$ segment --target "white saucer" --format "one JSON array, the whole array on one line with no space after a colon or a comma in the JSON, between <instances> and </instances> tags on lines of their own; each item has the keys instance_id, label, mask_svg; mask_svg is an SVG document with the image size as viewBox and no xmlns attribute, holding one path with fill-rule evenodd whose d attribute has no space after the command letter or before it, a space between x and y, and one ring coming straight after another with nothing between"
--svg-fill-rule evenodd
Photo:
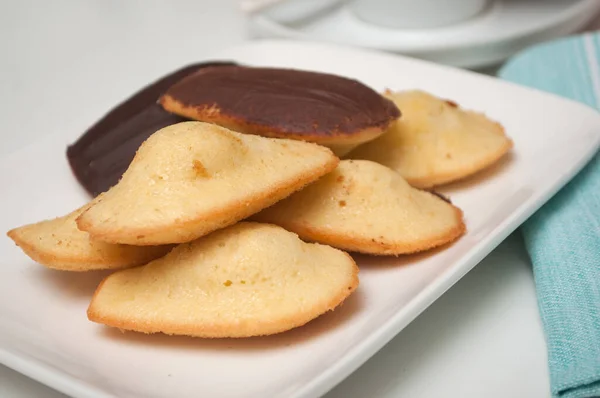
<instances>
[{"instance_id":1,"label":"white saucer","mask_svg":"<svg viewBox=\"0 0 600 398\"><path fill-rule=\"evenodd\" d=\"M497 0L486 10L476 17L462 24L441 28L422 30L401 30L386 28L366 23L359 19L343 4L316 17L291 23L269 17L266 13L255 15L249 18L250 34L256 38L284 38L317 41L324 41L394 52L455 66L472 68L488 66L499 63L524 48L538 42L573 33L587 24L600 12L600 0Z\"/></svg>"}]
</instances>

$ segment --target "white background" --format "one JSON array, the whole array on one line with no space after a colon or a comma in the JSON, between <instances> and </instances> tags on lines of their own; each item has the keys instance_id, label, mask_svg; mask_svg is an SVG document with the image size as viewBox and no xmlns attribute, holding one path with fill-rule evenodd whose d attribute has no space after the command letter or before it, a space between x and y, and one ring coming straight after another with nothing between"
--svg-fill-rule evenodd
<instances>
[{"instance_id":1,"label":"white background","mask_svg":"<svg viewBox=\"0 0 600 398\"><path fill-rule=\"evenodd\" d=\"M115 102L148 82L131 80L137 68L153 68L140 62L151 54L172 59L173 69L183 65L182 60L209 58L210 52L247 41L243 17L238 12L235 1L172 1L168 2L107 0L95 1L52 1L0 2L0 83L0 157L54 130L53 124L69 125L63 118L71 112L81 112L91 123L101 115L96 110L86 109L80 99L94 90L102 90L103 69L120 70L130 85L114 95ZM358 397L482 397L550 397L544 338L537 309L531 268L518 231L363 366L328 394L327 398ZM0 397L65 397L9 369L0 366ZM71 73L84 60L97 66L88 73L77 73L78 81L71 81ZM62 106L65 113L49 112L44 105L51 101ZM106 103L106 110L115 104Z\"/></svg>"}]
</instances>

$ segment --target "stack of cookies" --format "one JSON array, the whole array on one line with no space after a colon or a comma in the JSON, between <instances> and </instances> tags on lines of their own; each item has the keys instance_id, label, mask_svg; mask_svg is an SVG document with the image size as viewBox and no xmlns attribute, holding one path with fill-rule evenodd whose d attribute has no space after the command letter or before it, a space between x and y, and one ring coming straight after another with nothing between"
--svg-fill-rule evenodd
<instances>
[{"instance_id":1,"label":"stack of cookies","mask_svg":"<svg viewBox=\"0 0 600 398\"><path fill-rule=\"evenodd\" d=\"M349 252L395 256L424 251L451 243L466 231L462 211L442 196L426 189L467 177L497 161L513 146L500 125L479 114L461 109L456 104L419 91L378 93L354 80L328 74L286 69L246 67L223 62L187 67L149 86L112 111L68 149L68 158L78 180L94 196L89 203L64 216L13 229L7 234L31 259L47 267L63 271L117 270L100 282L87 311L89 320L125 330L207 337L246 337L278 333L300 326L340 305L359 287L358 268Z\"/></svg>"}]
</instances>

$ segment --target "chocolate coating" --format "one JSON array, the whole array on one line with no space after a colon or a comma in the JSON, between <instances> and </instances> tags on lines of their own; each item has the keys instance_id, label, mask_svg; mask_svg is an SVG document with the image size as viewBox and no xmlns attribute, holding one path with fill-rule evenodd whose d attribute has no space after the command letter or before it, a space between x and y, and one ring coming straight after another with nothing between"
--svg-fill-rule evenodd
<instances>
[{"instance_id":1,"label":"chocolate coating","mask_svg":"<svg viewBox=\"0 0 600 398\"><path fill-rule=\"evenodd\" d=\"M214 115L215 108L224 122L234 120L238 126L246 127L244 132L263 134L267 130L274 133L268 135L294 138L351 135L370 128L384 128L400 116L400 112L394 103L367 86L355 80L329 74L288 69L228 66L219 68L206 68L184 78L169 89L160 101L165 106L167 97L177 105L167 110L199 120L220 123Z\"/></svg>"},{"instance_id":2,"label":"chocolate coating","mask_svg":"<svg viewBox=\"0 0 600 398\"><path fill-rule=\"evenodd\" d=\"M234 65L228 62L213 62L192 64L163 77L134 94L129 98L111 110L89 129L74 143L67 148L67 159L74 174L78 181L91 195L95 196L107 190L117 183L130 164L138 148L148 137L161 128L186 120L179 116L166 112L157 102L158 98L173 84L188 75L202 68L227 65Z\"/></svg>"}]
</instances>

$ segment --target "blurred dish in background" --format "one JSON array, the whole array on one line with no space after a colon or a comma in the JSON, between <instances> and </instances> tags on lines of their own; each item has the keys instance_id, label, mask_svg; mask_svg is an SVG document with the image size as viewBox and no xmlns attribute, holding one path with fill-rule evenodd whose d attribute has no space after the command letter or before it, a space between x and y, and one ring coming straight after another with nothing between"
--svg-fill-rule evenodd
<instances>
[{"instance_id":1,"label":"blurred dish in background","mask_svg":"<svg viewBox=\"0 0 600 398\"><path fill-rule=\"evenodd\" d=\"M475 68L490 66L500 63L520 50L533 44L576 32L591 22L600 13L600 0L495 0L483 11L471 18L462 22L435 28L410 28L400 29L387 27L368 22L356 15L356 4L338 0L314 1L285 0L271 1L271 5L260 10L256 10L248 15L249 34L254 38L284 38L314 41L323 41L394 52L458 67Z\"/></svg>"},{"instance_id":2,"label":"blurred dish in background","mask_svg":"<svg viewBox=\"0 0 600 398\"><path fill-rule=\"evenodd\" d=\"M350 0L348 4L354 15L363 21L384 27L399 29L404 29L408 28L419 29L433 28L452 25L465 22L480 14L493 0L470 0L450 1L428 0Z\"/></svg>"}]
</instances>

